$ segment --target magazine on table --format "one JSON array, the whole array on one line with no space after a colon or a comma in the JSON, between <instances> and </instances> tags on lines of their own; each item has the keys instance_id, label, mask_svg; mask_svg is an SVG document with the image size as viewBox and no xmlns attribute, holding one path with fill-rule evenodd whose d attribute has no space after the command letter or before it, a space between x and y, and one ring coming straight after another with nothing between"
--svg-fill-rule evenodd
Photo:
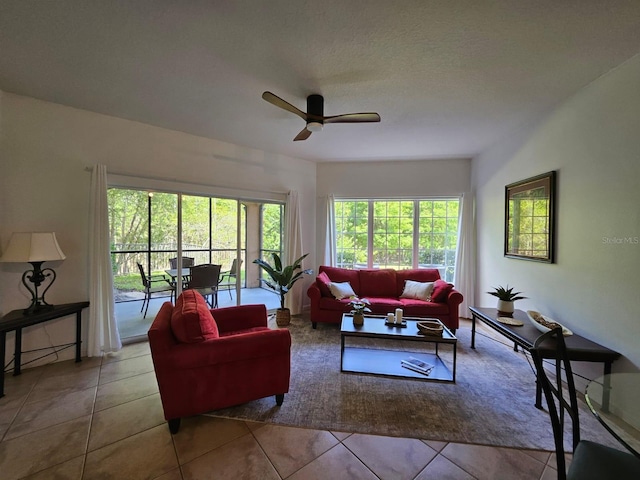
<instances>
[{"instance_id":1,"label":"magazine on table","mask_svg":"<svg viewBox=\"0 0 640 480\"><path fill-rule=\"evenodd\" d=\"M401 360L401 365L404 367L426 375L430 374L434 367L435 366L425 362L414 357L408 357L410 358Z\"/></svg>"}]
</instances>

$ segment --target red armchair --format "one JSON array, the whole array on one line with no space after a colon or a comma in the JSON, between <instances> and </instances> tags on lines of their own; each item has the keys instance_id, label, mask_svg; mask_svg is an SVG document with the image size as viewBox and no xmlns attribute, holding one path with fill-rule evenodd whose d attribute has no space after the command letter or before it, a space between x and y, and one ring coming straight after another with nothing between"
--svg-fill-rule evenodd
<instances>
[{"instance_id":1,"label":"red armchair","mask_svg":"<svg viewBox=\"0 0 640 480\"><path fill-rule=\"evenodd\" d=\"M178 433L181 418L244 403L275 394L277 406L281 405L289 389L291 336L287 329L273 330L268 328L266 307L262 305L247 305L209 310L204 298L195 290L185 290L177 300L175 307L169 302L164 303L148 332L149 343L165 417L172 434Z\"/></svg>"}]
</instances>

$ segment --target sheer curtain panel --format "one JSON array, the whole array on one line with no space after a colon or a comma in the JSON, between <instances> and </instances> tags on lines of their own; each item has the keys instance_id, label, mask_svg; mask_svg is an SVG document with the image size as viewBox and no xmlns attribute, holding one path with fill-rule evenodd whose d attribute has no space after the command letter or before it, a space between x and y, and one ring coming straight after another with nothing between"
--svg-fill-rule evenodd
<instances>
[{"instance_id":1,"label":"sheer curtain panel","mask_svg":"<svg viewBox=\"0 0 640 480\"><path fill-rule=\"evenodd\" d=\"M456 267L454 277L454 284L456 289L461 292L464 298L459 310L459 316L469 318L469 311L468 307L474 305L474 289L473 280L475 277L475 247L474 236L475 232L474 219L474 206L473 195L466 193L460 197L460 210L458 232L458 241L456 253Z\"/></svg>"},{"instance_id":2,"label":"sheer curtain panel","mask_svg":"<svg viewBox=\"0 0 640 480\"><path fill-rule=\"evenodd\" d=\"M287 197L287 201L285 209L285 259L286 265L290 265L303 254L300 214L299 200L297 191L290 191ZM285 298L285 307L289 308L292 315L300 314L302 310L304 289L303 286L304 282L298 281L294 286L290 293Z\"/></svg>"},{"instance_id":3,"label":"sheer curtain panel","mask_svg":"<svg viewBox=\"0 0 640 480\"><path fill-rule=\"evenodd\" d=\"M87 353L89 357L100 356L105 353L118 351L122 347L115 317L115 306L113 290L113 274L111 265L107 189L107 171L105 165L95 165L92 172L91 185L89 262L90 284L90 312L88 330L88 349Z\"/></svg>"}]
</instances>

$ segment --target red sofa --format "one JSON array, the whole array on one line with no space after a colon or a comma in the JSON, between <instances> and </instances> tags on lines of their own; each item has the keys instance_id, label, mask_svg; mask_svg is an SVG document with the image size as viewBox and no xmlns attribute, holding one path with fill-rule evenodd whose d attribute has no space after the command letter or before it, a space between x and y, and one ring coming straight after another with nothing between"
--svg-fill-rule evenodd
<instances>
[{"instance_id":1,"label":"red sofa","mask_svg":"<svg viewBox=\"0 0 640 480\"><path fill-rule=\"evenodd\" d=\"M332 282L349 282L356 295L361 298L367 298L371 303L370 307L373 314L385 315L390 312L394 312L396 308L402 308L405 316L439 318L450 330L455 331L459 325L459 306L463 299L463 295L441 279L438 269L410 269L404 270L382 269L348 269L325 266L319 266L319 274L315 282L306 290L311 302L310 318L314 329L318 322L340 323L343 313L350 311L348 298L338 300L330 292L326 276ZM431 301L412 298L401 298L407 280L418 282L434 282L434 290Z\"/></svg>"},{"instance_id":2,"label":"red sofa","mask_svg":"<svg viewBox=\"0 0 640 480\"><path fill-rule=\"evenodd\" d=\"M275 395L277 405L282 405L285 393L289 391L291 338L288 329L270 330L267 325L267 313L265 305L247 305L210 310L203 297L194 290L186 290L176 301L175 307L169 302L164 303L149 329L148 334L152 357L165 417L168 422L171 433L177 433L181 417L191 416L269 396Z\"/></svg>"}]
</instances>

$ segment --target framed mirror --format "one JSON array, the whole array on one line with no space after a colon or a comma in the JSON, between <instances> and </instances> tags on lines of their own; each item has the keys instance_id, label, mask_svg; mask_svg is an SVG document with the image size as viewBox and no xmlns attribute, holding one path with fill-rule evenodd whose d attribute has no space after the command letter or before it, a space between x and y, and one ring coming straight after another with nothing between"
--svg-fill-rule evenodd
<instances>
[{"instance_id":1,"label":"framed mirror","mask_svg":"<svg viewBox=\"0 0 640 480\"><path fill-rule=\"evenodd\" d=\"M504 253L506 257L523 259L550 263L554 263L555 223L555 204L556 172L552 171L541 175L510 184L505 187L505 230Z\"/></svg>"}]
</instances>

